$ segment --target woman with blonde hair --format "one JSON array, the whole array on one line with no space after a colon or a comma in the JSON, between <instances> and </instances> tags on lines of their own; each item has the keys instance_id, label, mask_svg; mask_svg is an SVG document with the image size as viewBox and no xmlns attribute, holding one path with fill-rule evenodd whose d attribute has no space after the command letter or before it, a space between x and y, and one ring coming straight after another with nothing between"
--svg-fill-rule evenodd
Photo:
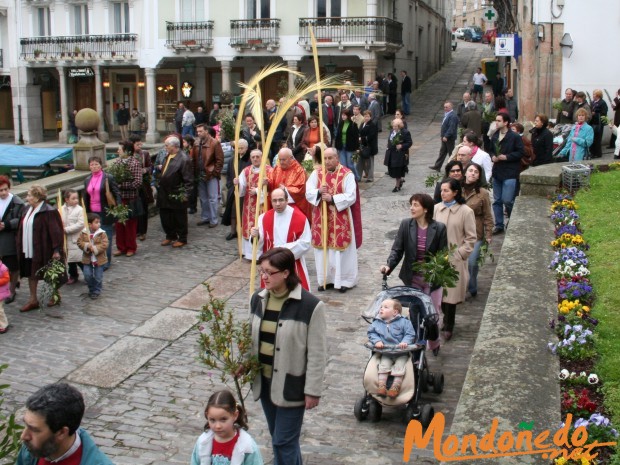
<instances>
[{"instance_id":1,"label":"woman with blonde hair","mask_svg":"<svg viewBox=\"0 0 620 465\"><path fill-rule=\"evenodd\" d=\"M560 152L559 156L561 157L568 156L568 161L581 161L588 155L588 151L593 142L594 136L594 132L591 126L586 121L588 114L588 110L581 108L574 113L577 120L567 139L564 147Z\"/></svg>"},{"instance_id":2,"label":"woman with blonde hair","mask_svg":"<svg viewBox=\"0 0 620 465\"><path fill-rule=\"evenodd\" d=\"M17 237L17 248L19 256L20 270L21 277L28 277L30 294L28 302L21 308L20 313L40 308L40 304L37 297L38 281L42 279L40 270L52 260L65 261L64 238L64 229L62 220L58 210L46 202L47 191L44 186L34 185L28 190L26 198L27 204L19 226ZM48 302L48 306L58 305L60 300ZM61 278L61 282L67 282L66 272Z\"/></svg>"}]
</instances>

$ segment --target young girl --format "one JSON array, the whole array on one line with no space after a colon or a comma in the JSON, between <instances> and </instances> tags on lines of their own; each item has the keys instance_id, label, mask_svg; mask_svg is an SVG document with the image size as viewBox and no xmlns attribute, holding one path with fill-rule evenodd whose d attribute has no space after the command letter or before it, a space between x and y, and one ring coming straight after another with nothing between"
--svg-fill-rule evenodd
<instances>
[{"instance_id":1,"label":"young girl","mask_svg":"<svg viewBox=\"0 0 620 465\"><path fill-rule=\"evenodd\" d=\"M9 327L9 324L4 311L4 300L11 296L10 285L10 274L8 268L0 261L0 334L3 334L7 332Z\"/></svg>"},{"instance_id":2,"label":"young girl","mask_svg":"<svg viewBox=\"0 0 620 465\"><path fill-rule=\"evenodd\" d=\"M62 216L66 238L67 250L67 258L69 279L66 284L74 284L78 279L79 275L78 270L79 265L81 269L82 253L77 244L78 237L85 226L84 221L83 210L79 203L77 191L69 189L64 192L64 199L65 203L62 207Z\"/></svg>"},{"instance_id":3,"label":"young girl","mask_svg":"<svg viewBox=\"0 0 620 465\"><path fill-rule=\"evenodd\" d=\"M194 448L191 459L191 465L263 465L263 459L255 442L245 430L247 429L246 414L242 407L236 403L235 398L229 390L223 390L213 394L209 399L205 411L206 422L205 430L198 439Z\"/></svg>"}]
</instances>

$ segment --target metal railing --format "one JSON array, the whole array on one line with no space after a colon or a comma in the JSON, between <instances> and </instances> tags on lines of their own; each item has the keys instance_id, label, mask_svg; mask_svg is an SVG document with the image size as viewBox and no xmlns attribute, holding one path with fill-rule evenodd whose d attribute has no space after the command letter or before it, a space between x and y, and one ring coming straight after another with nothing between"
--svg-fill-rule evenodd
<instances>
[{"instance_id":1,"label":"metal railing","mask_svg":"<svg viewBox=\"0 0 620 465\"><path fill-rule=\"evenodd\" d=\"M0 49L0 68L3 68L4 67L3 60L3 49Z\"/></svg>"},{"instance_id":2,"label":"metal railing","mask_svg":"<svg viewBox=\"0 0 620 465\"><path fill-rule=\"evenodd\" d=\"M213 47L213 33L214 21L203 21L201 22L166 22L167 36L166 46L172 48L182 48L189 49L196 48L203 49Z\"/></svg>"},{"instance_id":3,"label":"metal railing","mask_svg":"<svg viewBox=\"0 0 620 465\"><path fill-rule=\"evenodd\" d=\"M309 26L313 27L317 43L322 43L342 45L353 44L403 46L402 36L403 24L386 17L318 17L316 18L299 18L299 45L306 46L311 45Z\"/></svg>"},{"instance_id":4,"label":"metal railing","mask_svg":"<svg viewBox=\"0 0 620 465\"><path fill-rule=\"evenodd\" d=\"M21 58L30 61L39 59L48 60L87 60L125 58L136 58L138 34L120 33L121 34L99 35L64 36L52 36L25 38L20 38Z\"/></svg>"},{"instance_id":5,"label":"metal railing","mask_svg":"<svg viewBox=\"0 0 620 465\"><path fill-rule=\"evenodd\" d=\"M280 19L270 18L263 19L243 20L231 20L230 25L230 33L231 35L229 45L236 48L249 48L253 49L266 47L271 48L279 46L279 33Z\"/></svg>"}]
</instances>

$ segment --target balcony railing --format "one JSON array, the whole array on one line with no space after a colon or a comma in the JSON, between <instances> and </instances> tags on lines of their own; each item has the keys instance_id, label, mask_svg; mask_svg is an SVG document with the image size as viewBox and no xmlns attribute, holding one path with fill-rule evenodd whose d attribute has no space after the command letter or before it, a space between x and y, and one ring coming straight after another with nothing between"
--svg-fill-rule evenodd
<instances>
[{"instance_id":1,"label":"balcony railing","mask_svg":"<svg viewBox=\"0 0 620 465\"><path fill-rule=\"evenodd\" d=\"M270 19L236 20L231 20L230 29L231 27L231 36L229 45L238 49L248 48L254 50L260 48L266 48L270 51L279 46L279 33L280 19L268 18Z\"/></svg>"},{"instance_id":2,"label":"balcony railing","mask_svg":"<svg viewBox=\"0 0 620 465\"><path fill-rule=\"evenodd\" d=\"M73 36L49 36L20 39L21 51L21 58L28 61L49 61L62 60L69 61L92 60L124 60L138 58L136 53L138 35L123 33L121 34Z\"/></svg>"},{"instance_id":3,"label":"balcony railing","mask_svg":"<svg viewBox=\"0 0 620 465\"><path fill-rule=\"evenodd\" d=\"M348 45L363 45L367 48L383 49L388 48L399 48L403 46L402 37L403 24L385 17L320 17L316 18L299 18L299 39L298 44L308 48L311 44L309 26L313 26L313 31L318 45L335 45L341 47Z\"/></svg>"},{"instance_id":4,"label":"balcony railing","mask_svg":"<svg viewBox=\"0 0 620 465\"><path fill-rule=\"evenodd\" d=\"M4 67L3 58L3 49L0 49L0 68L3 68Z\"/></svg>"},{"instance_id":5,"label":"balcony railing","mask_svg":"<svg viewBox=\"0 0 620 465\"><path fill-rule=\"evenodd\" d=\"M214 21L203 21L201 22L166 22L167 34L166 46L175 49L183 49L187 50L198 49L202 51L213 46L213 31Z\"/></svg>"}]
</instances>

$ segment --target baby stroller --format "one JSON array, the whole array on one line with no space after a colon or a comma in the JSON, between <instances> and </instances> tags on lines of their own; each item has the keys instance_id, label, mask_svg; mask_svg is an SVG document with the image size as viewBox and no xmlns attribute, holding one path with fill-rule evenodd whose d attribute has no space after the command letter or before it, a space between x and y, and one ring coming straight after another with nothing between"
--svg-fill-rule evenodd
<instances>
[{"instance_id":1,"label":"baby stroller","mask_svg":"<svg viewBox=\"0 0 620 465\"><path fill-rule=\"evenodd\" d=\"M429 425L434 415L434 409L430 403L421 403L421 393L431 389L438 394L443 391L444 377L441 372L430 372L425 352L426 340L435 341L439 338L438 316L429 296L414 287L400 286L388 288L386 275L384 276L382 290L375 298L371 305L361 315L369 324L376 317L383 301L387 299L394 299L399 301L403 307L402 315L410 319L417 335L413 344L404 349L393 346L386 346L382 349L377 349L368 342L365 346L372 352L365 370L363 382L365 394L355 402L354 415L359 422L368 419L373 422L378 422L381 418L383 405L391 407L406 405L403 420L407 425L411 419L419 420L424 428ZM396 398L380 397L376 395L378 374L378 359L381 354L397 354L411 353L411 358L407 365L400 392ZM387 382L388 389L393 379L390 375Z\"/></svg>"}]
</instances>

